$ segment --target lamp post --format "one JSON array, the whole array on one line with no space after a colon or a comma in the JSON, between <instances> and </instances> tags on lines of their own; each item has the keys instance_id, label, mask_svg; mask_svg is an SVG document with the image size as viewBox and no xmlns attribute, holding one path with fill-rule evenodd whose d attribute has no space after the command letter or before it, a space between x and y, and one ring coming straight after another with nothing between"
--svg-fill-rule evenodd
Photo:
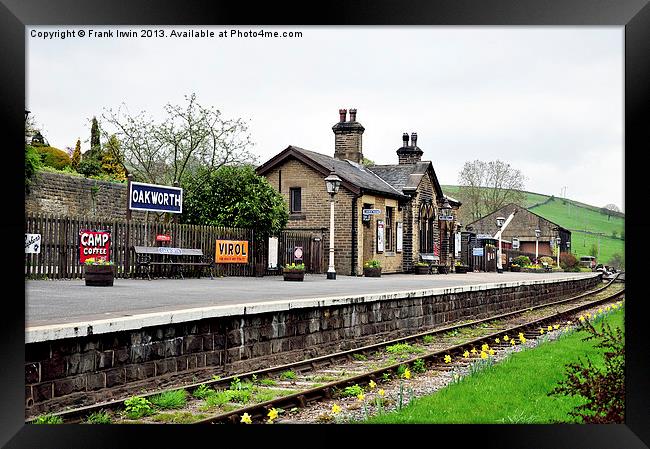
<instances>
[{"instance_id":1,"label":"lamp post","mask_svg":"<svg viewBox=\"0 0 650 449\"><path fill-rule=\"evenodd\" d=\"M451 215L451 206L449 203L447 198L444 198L444 201L442 205L440 211L440 215L445 219L443 220L448 221L448 219ZM447 242L447 260L445 260L445 264L448 262L450 245L449 242L450 241L449 228L450 227L447 223L445 226L445 235Z\"/></svg>"},{"instance_id":2,"label":"lamp post","mask_svg":"<svg viewBox=\"0 0 650 449\"><path fill-rule=\"evenodd\" d=\"M502 258L501 253L502 255L502 234L503 233L499 232L499 239L497 259L497 271L498 273L502 273L503 271L501 259ZM502 227L506 219L504 219L506 218L501 216L496 218L496 224L500 231Z\"/></svg>"},{"instance_id":3,"label":"lamp post","mask_svg":"<svg viewBox=\"0 0 650 449\"><path fill-rule=\"evenodd\" d=\"M557 256L557 261L556 263L559 268L560 261L559 263L560 257L560 246L561 240L559 236L557 237L556 238Z\"/></svg>"},{"instance_id":4,"label":"lamp post","mask_svg":"<svg viewBox=\"0 0 650 449\"><path fill-rule=\"evenodd\" d=\"M537 264L538 258L538 242L539 238L541 235L541 230L537 229L535 231L536 241L536 245L535 260L535 264Z\"/></svg>"},{"instance_id":5,"label":"lamp post","mask_svg":"<svg viewBox=\"0 0 650 449\"><path fill-rule=\"evenodd\" d=\"M336 279L336 274L334 264L334 197L340 188L341 179L336 175L333 169L329 176L325 178L327 191L330 195L330 224L329 259L329 265L327 273L327 279Z\"/></svg>"}]
</instances>

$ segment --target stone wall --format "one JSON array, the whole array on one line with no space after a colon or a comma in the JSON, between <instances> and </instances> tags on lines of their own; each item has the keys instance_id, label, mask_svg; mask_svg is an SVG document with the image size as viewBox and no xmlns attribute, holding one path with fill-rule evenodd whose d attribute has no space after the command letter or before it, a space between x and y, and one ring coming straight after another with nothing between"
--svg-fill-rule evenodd
<instances>
[{"instance_id":1,"label":"stone wall","mask_svg":"<svg viewBox=\"0 0 650 449\"><path fill-rule=\"evenodd\" d=\"M26 213L34 213L73 216L83 216L89 218L126 219L127 197L127 183L118 183L95 180L83 177L42 171L38 171L35 179L30 187L30 193L25 195L25 207ZM132 220L144 220L144 212L138 211L132 211Z\"/></svg>"},{"instance_id":2,"label":"stone wall","mask_svg":"<svg viewBox=\"0 0 650 449\"><path fill-rule=\"evenodd\" d=\"M25 384L26 417L44 413L54 407L76 406L126 397L145 389L175 385L207 378L214 374L229 375L305 359L422 331L462 320L484 318L517 309L549 302L593 288L600 282L599 276L568 281L485 288L448 289L443 294L392 296L388 294L382 299L354 299L317 307L292 308L285 310L210 318L192 322L148 327L142 329L31 343L26 344Z\"/></svg>"}]
</instances>

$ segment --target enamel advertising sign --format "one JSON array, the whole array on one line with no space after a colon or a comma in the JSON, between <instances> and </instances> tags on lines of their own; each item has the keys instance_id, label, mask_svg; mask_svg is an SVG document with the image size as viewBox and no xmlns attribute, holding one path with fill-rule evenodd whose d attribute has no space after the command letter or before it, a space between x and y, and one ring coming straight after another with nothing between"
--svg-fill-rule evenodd
<instances>
[{"instance_id":1,"label":"enamel advertising sign","mask_svg":"<svg viewBox=\"0 0 650 449\"><path fill-rule=\"evenodd\" d=\"M79 258L80 264L84 264L88 258L93 258L96 260L110 261L110 253L111 235L109 231L94 231L85 229L79 231L80 240L79 241Z\"/></svg>"}]
</instances>

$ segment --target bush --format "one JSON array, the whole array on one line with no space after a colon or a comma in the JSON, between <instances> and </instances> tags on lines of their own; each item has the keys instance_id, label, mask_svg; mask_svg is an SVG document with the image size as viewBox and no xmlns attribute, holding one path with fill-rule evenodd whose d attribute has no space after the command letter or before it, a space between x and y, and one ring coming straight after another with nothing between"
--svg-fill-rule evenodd
<instances>
[{"instance_id":1,"label":"bush","mask_svg":"<svg viewBox=\"0 0 650 449\"><path fill-rule=\"evenodd\" d=\"M78 166L77 171L87 177L95 176L99 176L102 172L102 168L101 163L97 160L93 158L87 158L82 159Z\"/></svg>"},{"instance_id":2,"label":"bush","mask_svg":"<svg viewBox=\"0 0 650 449\"><path fill-rule=\"evenodd\" d=\"M577 271L574 269L578 268L579 263L577 258L573 254L569 253L560 253L560 267L566 271Z\"/></svg>"},{"instance_id":3,"label":"bush","mask_svg":"<svg viewBox=\"0 0 650 449\"><path fill-rule=\"evenodd\" d=\"M66 152L53 147L47 146L37 146L35 147L40 157L41 161L43 165L55 168L60 170L66 167L71 165L71 161L69 156Z\"/></svg>"},{"instance_id":4,"label":"bush","mask_svg":"<svg viewBox=\"0 0 650 449\"><path fill-rule=\"evenodd\" d=\"M596 339L600 340L594 347L605 349L604 356L605 361L603 369L596 368L588 358L585 363L574 363L566 365L565 379L561 380L556 388L550 392L549 396L556 395L579 396L585 398L588 402L578 406L568 414L581 418L584 423L602 424L607 423L624 423L625 401L625 346L624 335L620 327L614 332L607 323L603 323L599 333L587 320L584 325L586 331L590 334L584 340Z\"/></svg>"},{"instance_id":5,"label":"bush","mask_svg":"<svg viewBox=\"0 0 650 449\"><path fill-rule=\"evenodd\" d=\"M555 263L554 259L551 257L547 256L543 256L539 258L540 263L543 264L544 262L548 264L549 265L554 265Z\"/></svg>"},{"instance_id":6,"label":"bush","mask_svg":"<svg viewBox=\"0 0 650 449\"><path fill-rule=\"evenodd\" d=\"M521 255L514 258L513 259L511 264L521 266L519 267L531 265L532 262L528 256Z\"/></svg>"},{"instance_id":7,"label":"bush","mask_svg":"<svg viewBox=\"0 0 650 449\"><path fill-rule=\"evenodd\" d=\"M29 189L32 181L35 175L37 169L42 165L40 155L38 151L33 147L29 145L25 145L25 192L29 194Z\"/></svg>"},{"instance_id":8,"label":"bush","mask_svg":"<svg viewBox=\"0 0 650 449\"><path fill-rule=\"evenodd\" d=\"M624 269L625 265L623 257L618 253L614 253L608 262L608 265L612 266L616 269L619 270Z\"/></svg>"}]
</instances>

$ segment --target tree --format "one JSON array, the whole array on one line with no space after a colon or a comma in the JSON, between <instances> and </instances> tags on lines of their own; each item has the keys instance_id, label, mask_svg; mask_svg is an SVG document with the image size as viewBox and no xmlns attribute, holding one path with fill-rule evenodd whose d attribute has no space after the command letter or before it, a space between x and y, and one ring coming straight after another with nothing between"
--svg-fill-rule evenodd
<instances>
[{"instance_id":1,"label":"tree","mask_svg":"<svg viewBox=\"0 0 650 449\"><path fill-rule=\"evenodd\" d=\"M604 208L605 209L616 212L620 212L620 208L614 204L610 204L612 203L605 205Z\"/></svg>"},{"instance_id":2,"label":"tree","mask_svg":"<svg viewBox=\"0 0 650 449\"><path fill-rule=\"evenodd\" d=\"M223 166L216 170L204 168L194 175L186 177L183 185L184 191L182 222L194 224L248 228L252 228L258 236L268 235L279 231L284 228L288 220L288 210L282 195L275 191L265 178L257 175L251 165L242 166Z\"/></svg>"},{"instance_id":3,"label":"tree","mask_svg":"<svg viewBox=\"0 0 650 449\"><path fill-rule=\"evenodd\" d=\"M608 262L608 265L612 266L618 270L624 268L625 264L623 257L618 253L614 253Z\"/></svg>"},{"instance_id":4,"label":"tree","mask_svg":"<svg viewBox=\"0 0 650 449\"><path fill-rule=\"evenodd\" d=\"M116 112L108 108L103 115L104 122L115 128L115 133L121 144L121 159L129 172L133 173L136 179L145 182L170 185L176 182L183 183L185 176L198 177L208 177L211 172L225 165L255 162L256 158L248 149L252 145L246 124L240 119L225 119L220 111L211 106L207 107L200 105L196 99L195 93L185 97L185 105L174 105L169 103L165 106L166 118L160 124L143 112L133 116L123 104ZM192 182L200 182L196 179Z\"/></svg>"},{"instance_id":5,"label":"tree","mask_svg":"<svg viewBox=\"0 0 650 449\"><path fill-rule=\"evenodd\" d=\"M74 170L78 170L79 164L81 160L81 143L79 138L76 143L75 148L72 154L71 159L71 165Z\"/></svg>"},{"instance_id":6,"label":"tree","mask_svg":"<svg viewBox=\"0 0 650 449\"><path fill-rule=\"evenodd\" d=\"M101 166L102 172L118 180L126 180L126 173L123 164L121 160L120 143L118 139L115 135L111 135L108 139L102 151L101 162Z\"/></svg>"},{"instance_id":7,"label":"tree","mask_svg":"<svg viewBox=\"0 0 650 449\"><path fill-rule=\"evenodd\" d=\"M364 157L361 162L363 166L371 166L375 165L375 162L372 160Z\"/></svg>"},{"instance_id":8,"label":"tree","mask_svg":"<svg viewBox=\"0 0 650 449\"><path fill-rule=\"evenodd\" d=\"M85 156L90 157L97 159L101 159L101 152L100 133L99 124L95 116L93 116L91 124L90 150L86 152Z\"/></svg>"},{"instance_id":9,"label":"tree","mask_svg":"<svg viewBox=\"0 0 650 449\"><path fill-rule=\"evenodd\" d=\"M590 248L589 253L591 256L596 257L598 256L598 245L595 243L593 243Z\"/></svg>"},{"instance_id":10,"label":"tree","mask_svg":"<svg viewBox=\"0 0 650 449\"><path fill-rule=\"evenodd\" d=\"M523 205L525 197L523 191L526 178L522 172L499 160L487 162L476 160L466 162L459 174L458 180L460 187L460 197L464 205L469 211L469 217L471 221L477 220L509 203Z\"/></svg>"}]
</instances>

